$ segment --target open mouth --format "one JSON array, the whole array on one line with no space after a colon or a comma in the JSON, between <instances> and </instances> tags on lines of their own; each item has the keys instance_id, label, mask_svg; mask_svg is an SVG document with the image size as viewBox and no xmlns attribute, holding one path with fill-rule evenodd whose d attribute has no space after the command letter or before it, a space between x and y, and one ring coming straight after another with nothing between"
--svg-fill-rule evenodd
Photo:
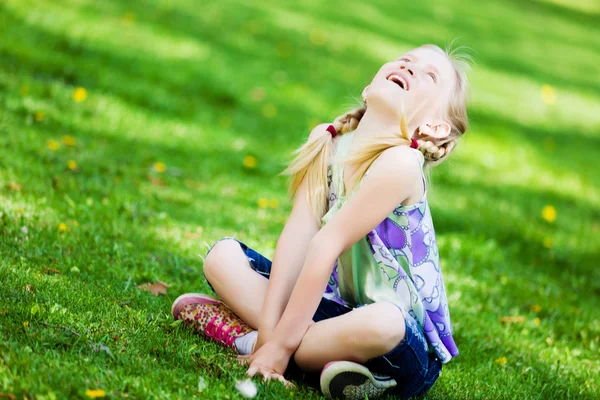
<instances>
[{"instance_id":1,"label":"open mouth","mask_svg":"<svg viewBox=\"0 0 600 400\"><path fill-rule=\"evenodd\" d=\"M391 75L387 77L387 80L392 82L396 84L402 88L403 90L408 91L409 89L409 85L407 80L401 76L396 74L391 74Z\"/></svg>"}]
</instances>

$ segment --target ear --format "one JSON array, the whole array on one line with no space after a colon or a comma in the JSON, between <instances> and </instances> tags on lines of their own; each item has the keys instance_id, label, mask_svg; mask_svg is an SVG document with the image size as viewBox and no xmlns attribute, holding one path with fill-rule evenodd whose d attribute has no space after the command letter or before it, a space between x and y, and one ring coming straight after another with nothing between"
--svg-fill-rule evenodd
<instances>
[{"instance_id":1,"label":"ear","mask_svg":"<svg viewBox=\"0 0 600 400\"><path fill-rule=\"evenodd\" d=\"M369 90L370 85L367 85L364 89L362 93L362 97L364 102L368 101L367 100L368 88Z\"/></svg>"},{"instance_id":2,"label":"ear","mask_svg":"<svg viewBox=\"0 0 600 400\"><path fill-rule=\"evenodd\" d=\"M437 122L421 125L418 129L418 133L420 137L427 138L427 137L435 139L435 141L440 141L447 138L451 131L451 127L447 122L443 121L435 121Z\"/></svg>"}]
</instances>

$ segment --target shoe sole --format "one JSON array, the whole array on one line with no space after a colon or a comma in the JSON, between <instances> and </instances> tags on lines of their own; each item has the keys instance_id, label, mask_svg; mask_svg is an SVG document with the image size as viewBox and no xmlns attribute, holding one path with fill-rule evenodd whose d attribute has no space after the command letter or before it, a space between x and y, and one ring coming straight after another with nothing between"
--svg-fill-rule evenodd
<instances>
[{"instance_id":1,"label":"shoe sole","mask_svg":"<svg viewBox=\"0 0 600 400\"><path fill-rule=\"evenodd\" d=\"M328 399L364 400L366 394L369 399L374 399L384 394L387 390L396 386L396 381L390 378L383 380L379 380L370 372L368 368L356 363L344 361L328 363L322 371L320 379L320 384L322 392Z\"/></svg>"},{"instance_id":2,"label":"shoe sole","mask_svg":"<svg viewBox=\"0 0 600 400\"><path fill-rule=\"evenodd\" d=\"M174 318L176 320L178 319L181 309L187 305L192 304L199 304L197 303L206 304L220 304L220 301L210 296L204 294L196 293L188 293L179 296L173 303L171 311Z\"/></svg>"}]
</instances>

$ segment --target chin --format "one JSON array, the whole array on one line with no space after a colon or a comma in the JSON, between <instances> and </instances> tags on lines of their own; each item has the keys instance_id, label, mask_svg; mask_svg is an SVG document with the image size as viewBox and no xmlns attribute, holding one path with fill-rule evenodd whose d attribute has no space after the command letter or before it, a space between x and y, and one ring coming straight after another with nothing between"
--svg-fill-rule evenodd
<instances>
[{"instance_id":1,"label":"chin","mask_svg":"<svg viewBox=\"0 0 600 400\"><path fill-rule=\"evenodd\" d=\"M395 89L391 90L386 88L379 90L375 93L370 93L367 99L367 103L371 106L379 108L388 110L400 117L401 112L403 103L405 108L408 101L409 101L408 97L405 92L401 92Z\"/></svg>"}]
</instances>

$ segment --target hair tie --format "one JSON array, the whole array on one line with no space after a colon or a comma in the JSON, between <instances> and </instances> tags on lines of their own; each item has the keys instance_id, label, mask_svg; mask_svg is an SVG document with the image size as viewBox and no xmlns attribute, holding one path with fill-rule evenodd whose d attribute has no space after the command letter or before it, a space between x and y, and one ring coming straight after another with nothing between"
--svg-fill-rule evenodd
<instances>
[{"instance_id":1,"label":"hair tie","mask_svg":"<svg viewBox=\"0 0 600 400\"><path fill-rule=\"evenodd\" d=\"M338 133L333 125L329 125L326 130L331 134L332 138L335 138L338 134Z\"/></svg>"},{"instance_id":2,"label":"hair tie","mask_svg":"<svg viewBox=\"0 0 600 400\"><path fill-rule=\"evenodd\" d=\"M418 149L418 143L416 139L412 138L411 137L411 142L410 147L414 149Z\"/></svg>"}]
</instances>

